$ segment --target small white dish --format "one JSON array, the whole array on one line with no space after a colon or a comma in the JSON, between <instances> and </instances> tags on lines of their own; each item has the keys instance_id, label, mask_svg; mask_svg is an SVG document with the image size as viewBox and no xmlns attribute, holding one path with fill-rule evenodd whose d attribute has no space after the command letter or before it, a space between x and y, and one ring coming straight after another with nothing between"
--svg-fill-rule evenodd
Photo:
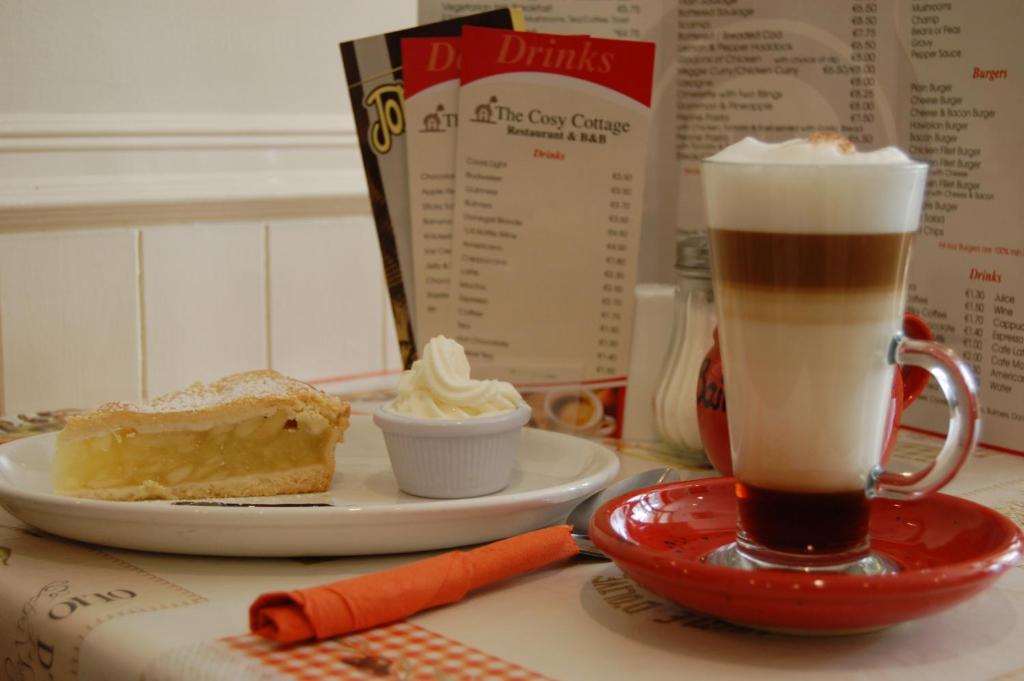
<instances>
[{"instance_id":1,"label":"small white dish","mask_svg":"<svg viewBox=\"0 0 1024 681\"><path fill-rule=\"evenodd\" d=\"M375 411L373 418L382 431L395 477L400 489L406 493L422 497L448 499L482 496L499 491L509 484L523 425L528 422L532 411L526 406L495 415L461 419L431 419L405 416L389 410L386 405Z\"/></svg>"},{"instance_id":2,"label":"small white dish","mask_svg":"<svg viewBox=\"0 0 1024 681\"><path fill-rule=\"evenodd\" d=\"M119 502L71 498L53 493L50 470L56 447L56 432L0 444L0 506L27 524L61 537L121 548L186 554L257 557L366 555L431 550L483 543L561 522L579 501L604 487L617 475L619 464L616 453L589 440L545 431L523 428L508 488L484 497L450 500L432 500L407 495L399 490L391 470L382 435L369 416L353 416L344 441L336 450L336 474L328 493L245 499L255 504L329 504L310 507L227 507L180 505L165 501Z\"/></svg>"}]
</instances>

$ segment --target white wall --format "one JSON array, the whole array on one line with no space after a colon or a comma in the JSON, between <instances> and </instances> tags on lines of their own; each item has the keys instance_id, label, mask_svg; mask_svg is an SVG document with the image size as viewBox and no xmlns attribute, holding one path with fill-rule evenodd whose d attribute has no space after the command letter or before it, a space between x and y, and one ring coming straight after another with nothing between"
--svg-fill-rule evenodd
<instances>
[{"instance_id":1,"label":"white wall","mask_svg":"<svg viewBox=\"0 0 1024 681\"><path fill-rule=\"evenodd\" d=\"M61 0L3 0L0 9L0 113L154 113L347 115L349 108L344 89L338 47L340 41L415 24L414 0Z\"/></svg>"},{"instance_id":2,"label":"white wall","mask_svg":"<svg viewBox=\"0 0 1024 681\"><path fill-rule=\"evenodd\" d=\"M415 24L414 0L378 2L233 0L119 1L6 0L0 3L0 413L93 404L110 399L138 399L235 370L268 365L307 379L397 367L393 333L337 45L341 40Z\"/></svg>"}]
</instances>

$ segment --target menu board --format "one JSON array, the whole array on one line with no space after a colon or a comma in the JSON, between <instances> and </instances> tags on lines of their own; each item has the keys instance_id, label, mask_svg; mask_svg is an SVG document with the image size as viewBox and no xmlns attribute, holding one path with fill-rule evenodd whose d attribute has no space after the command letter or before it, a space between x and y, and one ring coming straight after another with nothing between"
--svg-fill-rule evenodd
<instances>
[{"instance_id":1,"label":"menu board","mask_svg":"<svg viewBox=\"0 0 1024 681\"><path fill-rule=\"evenodd\" d=\"M908 308L926 318L938 340L952 347L972 365L978 379L983 409L983 443L1024 454L1024 234L1017 217L1024 214L1024 193L1018 188L1024 175L1024 90L1018 81L1024 72L1024 46L1017 35L1024 24L1024 4L1017 0L888 2L855 0L813 4L798 0L679 0L673 3L627 3L581 0L551 3L524 3L524 16L527 29L626 37L645 35L658 44L660 75L671 73L674 91L664 92L665 79L657 77L653 140L672 147L675 157L659 162L657 183L670 183L675 207L656 207L681 230L704 229L699 160L748 135L775 142L821 130L841 132L865 150L895 144L931 166L922 222L911 262ZM904 417L904 424L931 432L944 432L948 417L943 398L934 383ZM419 0L422 19L455 16L460 3ZM649 249L671 251L670 238L641 244L640 262L650 262ZM474 3L474 7L497 6L502 3Z\"/></svg>"},{"instance_id":2,"label":"menu board","mask_svg":"<svg viewBox=\"0 0 1024 681\"><path fill-rule=\"evenodd\" d=\"M930 179L921 228L912 260L908 306L928 320L938 338L957 350L974 368L982 395L982 443L1024 454L1024 230L1020 224L1024 209L1024 131L1020 125L1024 117L1024 51L1018 34L1024 23L1024 4L1010 0L971 3L961 0L942 3L911 3L901 14L903 44L907 46L914 76L899 92L904 110L899 142L915 157L930 162ZM907 414L907 422L926 430L944 430L947 416L944 400L933 382L917 407Z\"/></svg>"},{"instance_id":3,"label":"menu board","mask_svg":"<svg viewBox=\"0 0 1024 681\"><path fill-rule=\"evenodd\" d=\"M807 4L796 0L738 0L725 7L713 2L686 2L679 5L677 141L682 170L679 211L680 225L704 225L698 161L747 135L773 141L802 136L813 130L840 131L863 149L895 145L930 165L926 202L911 261L908 309L925 317L937 339L958 351L974 368L981 393L984 444L1020 452L1024 438L1024 235L1017 218L1024 210L1024 194L1018 189L1024 172L1024 134L1019 123L1024 113L1024 89L1013 79L1024 72L1024 52L1016 35L1024 21L1024 5L1014 0L885 3L870 1ZM918 403L904 415L904 424L931 432L945 432L949 412L934 381Z\"/></svg>"}]
</instances>

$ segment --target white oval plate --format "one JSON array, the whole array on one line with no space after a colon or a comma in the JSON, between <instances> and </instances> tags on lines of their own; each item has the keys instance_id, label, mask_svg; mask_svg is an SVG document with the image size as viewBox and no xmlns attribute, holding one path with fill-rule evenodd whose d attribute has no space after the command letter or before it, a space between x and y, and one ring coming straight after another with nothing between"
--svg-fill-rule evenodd
<instances>
[{"instance_id":1,"label":"white oval plate","mask_svg":"<svg viewBox=\"0 0 1024 681\"><path fill-rule=\"evenodd\" d=\"M0 444L0 505L24 523L62 537L122 548L173 553L231 556L333 556L396 553L447 548L490 541L563 521L575 504L608 484L618 472L618 458L611 450L581 438L525 427L510 485L500 492L476 498L445 500L419 498L401 492L394 481L381 433L368 416L354 416L336 455L336 472L331 490L322 494L252 498L252 503L328 503L327 507L222 507L175 505L169 501L115 502L72 498L53 493L50 470L55 451L56 432Z\"/></svg>"}]
</instances>

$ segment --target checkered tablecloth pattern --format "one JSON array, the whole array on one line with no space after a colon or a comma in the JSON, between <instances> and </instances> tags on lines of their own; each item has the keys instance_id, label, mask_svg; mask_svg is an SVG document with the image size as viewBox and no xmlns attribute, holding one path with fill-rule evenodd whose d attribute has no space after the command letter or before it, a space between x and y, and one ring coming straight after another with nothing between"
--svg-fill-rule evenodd
<instances>
[{"instance_id":1,"label":"checkered tablecloth pattern","mask_svg":"<svg viewBox=\"0 0 1024 681\"><path fill-rule=\"evenodd\" d=\"M388 678L404 681L438 681L491 680L537 681L549 678L407 622L400 622L345 637L312 644L284 646L250 635L222 639L221 643L273 669L285 678L306 681L329 679L348 679L355 680Z\"/></svg>"}]
</instances>

